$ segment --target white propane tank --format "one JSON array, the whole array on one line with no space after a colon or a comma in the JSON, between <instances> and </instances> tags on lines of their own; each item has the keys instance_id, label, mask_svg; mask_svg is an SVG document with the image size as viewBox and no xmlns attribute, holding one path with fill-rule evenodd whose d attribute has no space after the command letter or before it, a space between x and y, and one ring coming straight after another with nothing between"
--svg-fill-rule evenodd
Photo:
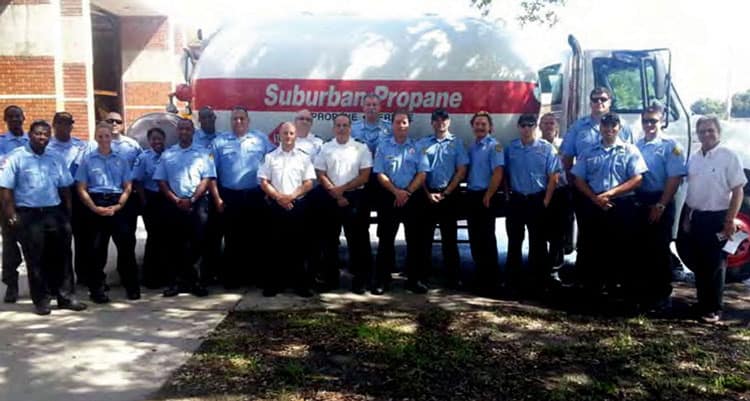
<instances>
[{"instance_id":1,"label":"white propane tank","mask_svg":"<svg viewBox=\"0 0 750 401\"><path fill-rule=\"evenodd\" d=\"M537 71L524 55L532 52L499 26L483 20L466 18L453 20L436 17L408 19L372 19L356 17L304 16L229 24L219 31L206 44L192 74L194 111L207 104L217 111L217 130L230 131L229 110L238 104L250 110L251 128L269 133L283 121L292 120L295 111L305 108L311 110L315 118L313 132L324 138L332 137L331 121L338 112L349 113L355 120L362 118L362 98L371 91L381 97L383 117L389 118L389 113L399 108L409 108L413 113L411 135L418 137L431 134L430 113L438 107L446 108L451 115L451 130L468 143L473 136L469 123L472 114L481 110L491 112L494 122L494 135L505 144L517 136L516 120L521 113L538 113L539 102L535 95Z\"/></svg>"}]
</instances>

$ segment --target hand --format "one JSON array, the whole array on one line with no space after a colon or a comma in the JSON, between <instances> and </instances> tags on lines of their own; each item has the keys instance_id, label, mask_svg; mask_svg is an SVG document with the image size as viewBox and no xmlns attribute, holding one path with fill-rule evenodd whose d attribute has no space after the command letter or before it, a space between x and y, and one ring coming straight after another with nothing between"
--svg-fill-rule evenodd
<instances>
[{"instance_id":1,"label":"hand","mask_svg":"<svg viewBox=\"0 0 750 401\"><path fill-rule=\"evenodd\" d=\"M279 195L276 199L277 204L286 210L291 210L294 206L293 202L294 198L293 198L289 195Z\"/></svg>"},{"instance_id":2,"label":"hand","mask_svg":"<svg viewBox=\"0 0 750 401\"><path fill-rule=\"evenodd\" d=\"M729 221L725 221L721 233L725 238L730 239L735 234L737 230L737 226L733 220Z\"/></svg>"},{"instance_id":3,"label":"hand","mask_svg":"<svg viewBox=\"0 0 750 401\"><path fill-rule=\"evenodd\" d=\"M664 212L664 208L662 208L658 207L654 205L650 207L650 211L648 219L649 223L653 224L659 222Z\"/></svg>"},{"instance_id":4,"label":"hand","mask_svg":"<svg viewBox=\"0 0 750 401\"><path fill-rule=\"evenodd\" d=\"M594 199L594 203L603 210L609 210L614 205L610 202L609 197L603 196L601 196L605 194L601 194L595 198Z\"/></svg>"},{"instance_id":5,"label":"hand","mask_svg":"<svg viewBox=\"0 0 750 401\"><path fill-rule=\"evenodd\" d=\"M176 203L176 204L178 208L179 209L183 211L190 211L192 206L190 199L186 198L179 198Z\"/></svg>"},{"instance_id":6,"label":"hand","mask_svg":"<svg viewBox=\"0 0 750 401\"><path fill-rule=\"evenodd\" d=\"M95 206L93 212L98 215L105 217L114 215L114 211L111 206L107 207Z\"/></svg>"},{"instance_id":7,"label":"hand","mask_svg":"<svg viewBox=\"0 0 750 401\"><path fill-rule=\"evenodd\" d=\"M410 193L405 190L399 189L397 189L395 193L395 197L394 206L397 207L403 207L408 201L410 197Z\"/></svg>"},{"instance_id":8,"label":"hand","mask_svg":"<svg viewBox=\"0 0 750 401\"><path fill-rule=\"evenodd\" d=\"M545 196L545 198L543 199L543 203L545 210L548 207L551 202L551 198L549 198Z\"/></svg>"},{"instance_id":9,"label":"hand","mask_svg":"<svg viewBox=\"0 0 750 401\"><path fill-rule=\"evenodd\" d=\"M486 192L483 198L482 202L484 206L484 207L489 209L491 205L491 202L493 194Z\"/></svg>"},{"instance_id":10,"label":"hand","mask_svg":"<svg viewBox=\"0 0 750 401\"><path fill-rule=\"evenodd\" d=\"M340 207L345 207L349 205L350 204L348 200L345 197L341 196L343 197L336 198L337 204Z\"/></svg>"},{"instance_id":11,"label":"hand","mask_svg":"<svg viewBox=\"0 0 750 401\"><path fill-rule=\"evenodd\" d=\"M16 214L15 213L12 215L7 220L7 226L10 228L14 228L19 226L20 224L20 222Z\"/></svg>"},{"instance_id":12,"label":"hand","mask_svg":"<svg viewBox=\"0 0 750 401\"><path fill-rule=\"evenodd\" d=\"M223 213L225 209L225 205L223 199L219 198L217 199L216 199L214 203L217 211L219 213Z\"/></svg>"},{"instance_id":13,"label":"hand","mask_svg":"<svg viewBox=\"0 0 750 401\"><path fill-rule=\"evenodd\" d=\"M344 191L343 187L339 186L337 187L331 187L328 191L330 195L334 198L339 199L337 198L343 197Z\"/></svg>"},{"instance_id":14,"label":"hand","mask_svg":"<svg viewBox=\"0 0 750 401\"><path fill-rule=\"evenodd\" d=\"M428 193L428 200L432 203L438 203L444 199L444 195L441 193Z\"/></svg>"}]
</instances>

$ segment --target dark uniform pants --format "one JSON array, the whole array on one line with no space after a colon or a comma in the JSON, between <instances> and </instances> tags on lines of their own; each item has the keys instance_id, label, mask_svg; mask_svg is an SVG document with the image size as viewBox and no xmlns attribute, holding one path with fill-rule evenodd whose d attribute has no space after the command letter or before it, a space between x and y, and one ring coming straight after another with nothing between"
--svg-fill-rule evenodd
<instances>
[{"instance_id":1,"label":"dark uniform pants","mask_svg":"<svg viewBox=\"0 0 750 401\"><path fill-rule=\"evenodd\" d=\"M424 258L424 240L425 234L424 211L426 200L423 191L416 191L403 207L395 207L393 203L395 198L391 193L383 193L382 202L378 210L377 234L379 239L376 260L375 279L378 284L384 285L390 281L390 275L395 266L395 240L400 223L404 223L406 245L407 245L406 273L410 281L417 281L426 279L426 262Z\"/></svg>"},{"instance_id":2,"label":"dark uniform pants","mask_svg":"<svg viewBox=\"0 0 750 401\"><path fill-rule=\"evenodd\" d=\"M223 223L225 236L224 263L224 271L219 272L224 284L232 286L257 282L262 271L267 268L269 240L264 234L269 231L269 218L263 191L258 187L247 190L234 190L220 187L220 193L225 205L223 217Z\"/></svg>"},{"instance_id":3,"label":"dark uniform pants","mask_svg":"<svg viewBox=\"0 0 750 401\"><path fill-rule=\"evenodd\" d=\"M307 231L304 223L306 218L307 201L304 197L294 201L294 207L290 210L284 209L274 201L268 201L266 210L270 212L271 218L271 247L273 259L280 261L263 267L263 280L265 288L280 290L290 285L298 289L310 288L311 280L310 272L305 270L305 253L293 248L293 244L298 243L300 239L306 238Z\"/></svg>"},{"instance_id":4,"label":"dark uniform pants","mask_svg":"<svg viewBox=\"0 0 750 401\"><path fill-rule=\"evenodd\" d=\"M551 270L551 264L547 249L543 222L546 211L543 203L546 192L542 191L534 194L526 195L518 193L511 194L507 216L505 221L508 240L507 265L508 278L512 280L517 284L531 287L532 283L529 279L543 280L548 277ZM529 233L529 262L531 275L522 273L522 247L525 235L525 228Z\"/></svg>"},{"instance_id":5,"label":"dark uniform pants","mask_svg":"<svg viewBox=\"0 0 750 401\"><path fill-rule=\"evenodd\" d=\"M128 290L137 290L139 286L138 274L135 256L135 248L136 244L133 225L135 222L129 213L132 209L127 206L112 216L100 216L88 209L87 220L88 236L92 242L91 248L91 269L88 273L88 285L91 290L101 290L104 286L106 279L104 271L107 262L109 241L111 237L117 249L117 270L123 286ZM91 193L91 198L97 206L110 206L117 203L121 194L103 194Z\"/></svg>"},{"instance_id":6,"label":"dark uniform pants","mask_svg":"<svg viewBox=\"0 0 750 401\"><path fill-rule=\"evenodd\" d=\"M460 260L457 239L457 222L459 206L459 193L453 192L438 203L433 203L427 200L425 206L425 236L424 242L425 248L425 254L424 259L426 263L430 263L432 259L432 247L435 226L438 225L440 230L441 246L445 273L449 281L454 282L460 279ZM445 188L433 188L428 191L433 194L438 194L443 192Z\"/></svg>"},{"instance_id":7,"label":"dark uniform pants","mask_svg":"<svg viewBox=\"0 0 750 401\"><path fill-rule=\"evenodd\" d=\"M2 231L2 282L9 286L18 286L18 268L22 262L21 251L18 244L19 240L15 230L6 225L5 217L0 227Z\"/></svg>"},{"instance_id":8,"label":"dark uniform pants","mask_svg":"<svg viewBox=\"0 0 750 401\"><path fill-rule=\"evenodd\" d=\"M635 286L632 270L636 259L635 243L636 223L636 208L635 197L631 195L610 200L614 206L605 211L589 200L588 211L585 212L588 223L582 229L590 230L581 234L587 237L587 261L586 266L587 270L583 271L582 281L590 290L599 291L605 284L610 289L614 289L618 285L624 286L627 293L633 294L629 289Z\"/></svg>"},{"instance_id":9,"label":"dark uniform pants","mask_svg":"<svg viewBox=\"0 0 750 401\"><path fill-rule=\"evenodd\" d=\"M178 234L175 230L174 226L170 224L169 217L169 201L159 192L145 190L146 203L143 207L143 217L144 223L147 233L143 263L143 282L147 287L156 288L166 285L167 273L170 263L168 244L171 233ZM174 254L176 257L180 254Z\"/></svg>"},{"instance_id":10,"label":"dark uniform pants","mask_svg":"<svg viewBox=\"0 0 750 401\"><path fill-rule=\"evenodd\" d=\"M360 189L343 193L350 205L342 207L337 204L336 200L329 196L324 200L323 204L326 221L323 226L323 261L322 265L327 271L320 272L325 277L334 274L331 270L336 269L334 273L338 275L338 259L339 237L343 225L349 253L349 270L354 276L355 284L366 284L370 281L372 273L372 253L369 234L369 210L366 205L364 197L366 193L364 189Z\"/></svg>"},{"instance_id":11,"label":"dark uniform pants","mask_svg":"<svg viewBox=\"0 0 750 401\"><path fill-rule=\"evenodd\" d=\"M655 223L649 223L649 217L652 206L659 202L663 192L641 192L636 194L638 205L637 228L636 236L638 261L633 265L632 274L633 290L639 299L645 302L656 302L669 296L672 291L671 283L672 275L671 251L669 247L672 237L672 229L675 217L675 207L674 202L670 202L664 210L659 221Z\"/></svg>"},{"instance_id":12,"label":"dark uniform pants","mask_svg":"<svg viewBox=\"0 0 750 401\"><path fill-rule=\"evenodd\" d=\"M217 280L221 280L221 275L222 239L224 235L222 225L222 214L219 213L212 198L209 197L208 212L208 219L206 224L204 242L202 245L201 270L203 275L201 279L205 285Z\"/></svg>"},{"instance_id":13,"label":"dark uniform pants","mask_svg":"<svg viewBox=\"0 0 750 401\"><path fill-rule=\"evenodd\" d=\"M466 205L468 229L471 253L476 269L475 283L484 290L494 290L499 280L499 265L495 230L496 224L496 217L492 208L487 208L482 204L485 190L473 191L469 190L466 195Z\"/></svg>"},{"instance_id":14,"label":"dark uniform pants","mask_svg":"<svg viewBox=\"0 0 750 401\"><path fill-rule=\"evenodd\" d=\"M91 248L93 241L90 237L92 230L87 228L88 216L90 211L83 203L78 195L77 191L73 190L72 199L72 215L71 222L72 232L74 239L74 267L77 283L88 286L88 275L91 270Z\"/></svg>"},{"instance_id":15,"label":"dark uniform pants","mask_svg":"<svg viewBox=\"0 0 750 401\"><path fill-rule=\"evenodd\" d=\"M208 199L205 195L192 204L190 211L181 210L174 204L169 204L167 209L169 225L171 230L171 240L168 246L177 260L169 264L166 273L167 286L180 285L190 289L201 282L201 273L196 266L201 256L206 225L208 218Z\"/></svg>"},{"instance_id":16,"label":"dark uniform pants","mask_svg":"<svg viewBox=\"0 0 750 401\"><path fill-rule=\"evenodd\" d=\"M688 268L694 272L699 311L703 313L713 313L721 310L723 305L723 293L725 278L727 255L722 249L726 242L718 239L716 234L722 231L727 211L691 211L689 207L685 206L682 212L677 243L679 253ZM689 230L685 229L689 224Z\"/></svg>"},{"instance_id":17,"label":"dark uniform pants","mask_svg":"<svg viewBox=\"0 0 750 401\"><path fill-rule=\"evenodd\" d=\"M17 237L21 244L26 261L31 298L35 305L48 302L52 296L56 296L60 299L70 299L74 293L72 265L66 261L65 254L69 255L71 243L71 229L68 216L60 205L53 207L33 208L17 207L17 213L19 220L19 225L16 229Z\"/></svg>"},{"instance_id":18,"label":"dark uniform pants","mask_svg":"<svg viewBox=\"0 0 750 401\"><path fill-rule=\"evenodd\" d=\"M546 240L549 246L548 252L552 266L561 266L564 262L564 257L565 247L572 242L574 220L571 189L566 186L557 188L554 192L552 199L545 212L544 225L546 236Z\"/></svg>"}]
</instances>

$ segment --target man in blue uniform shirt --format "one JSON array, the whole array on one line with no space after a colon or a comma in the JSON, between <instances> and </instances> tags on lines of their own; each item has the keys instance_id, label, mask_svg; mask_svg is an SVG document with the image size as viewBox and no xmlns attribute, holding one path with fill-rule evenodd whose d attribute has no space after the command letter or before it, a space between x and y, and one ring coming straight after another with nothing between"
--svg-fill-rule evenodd
<instances>
[{"instance_id":1,"label":"man in blue uniform shirt","mask_svg":"<svg viewBox=\"0 0 750 401\"><path fill-rule=\"evenodd\" d=\"M580 228L588 231L581 234L588 236L591 246L585 270L581 271L583 283L592 296L598 296L605 283L610 291L616 290L619 285L627 286L624 274L631 268L634 261L632 250L636 248L634 243L636 210L635 209L635 190L641 183L644 174L648 169L638 148L633 145L624 143L618 136L621 123L618 115L614 113L606 113L600 120L601 142L580 155L571 171L575 178L575 185L588 202L582 211L589 224ZM616 244L626 252L612 253L610 244Z\"/></svg>"},{"instance_id":2,"label":"man in blue uniform shirt","mask_svg":"<svg viewBox=\"0 0 750 401\"><path fill-rule=\"evenodd\" d=\"M199 110L198 117L200 128L195 130L193 141L193 145L209 149L214 139L216 138L217 134L215 127L216 115L213 109L209 106L204 106Z\"/></svg>"},{"instance_id":3,"label":"man in blue uniform shirt","mask_svg":"<svg viewBox=\"0 0 750 401\"><path fill-rule=\"evenodd\" d=\"M644 137L635 144L641 152L649 169L643 176L643 182L636 192L638 203L638 232L640 261L634 265L632 281L637 287L633 289L639 296L639 301L646 310L660 311L669 307L669 298L671 294L671 252L669 246L672 239L672 228L675 217L675 209L674 196L687 172L686 157L681 147L674 140L661 136L662 109L655 105L644 110L641 116Z\"/></svg>"},{"instance_id":4,"label":"man in blue uniform shirt","mask_svg":"<svg viewBox=\"0 0 750 401\"><path fill-rule=\"evenodd\" d=\"M418 150L414 141L408 137L410 118L408 111L398 109L392 116L394 136L379 144L375 157L373 169L378 181L385 191L378 213L378 223L377 232L379 239L374 286L372 292L377 295L383 294L390 282L390 274L395 264L395 251L394 244L399 225L404 222L407 247L407 262L406 271L408 276L407 289L417 293L425 293L428 289L424 282L426 276L423 246L424 238L423 210L426 201L424 193L421 188L424 182L429 163L424 153Z\"/></svg>"},{"instance_id":5,"label":"man in blue uniform shirt","mask_svg":"<svg viewBox=\"0 0 750 401\"><path fill-rule=\"evenodd\" d=\"M51 126L44 121L35 121L30 128L30 141L28 145L16 149L3 160L0 175L0 199L2 199L4 216L11 228L15 230L22 247L27 266L30 291L36 314L45 315L50 313L50 298L56 295L58 307L79 311L87 306L75 300L73 279L70 264L65 262L64 255L70 250L71 234L68 217L70 212L71 200L69 188L73 181L72 177L60 158L44 151L51 135Z\"/></svg>"},{"instance_id":6,"label":"man in blue uniform shirt","mask_svg":"<svg viewBox=\"0 0 750 401\"><path fill-rule=\"evenodd\" d=\"M563 138L560 150L564 170L569 179L572 180L570 173L574 160L579 157L585 152L599 143L601 138L600 131L600 120L602 116L610 111L613 100L611 91L605 87L596 87L590 93L590 115L581 118L574 123ZM578 229L576 271L586 270L585 264L587 263L588 251L588 239L584 234L593 231L585 228L588 223L585 210L588 206L588 200L578 191L573 191L573 201ZM619 138L624 143L634 144L633 136L628 127L622 126L619 132Z\"/></svg>"},{"instance_id":7,"label":"man in blue uniform shirt","mask_svg":"<svg viewBox=\"0 0 750 401\"><path fill-rule=\"evenodd\" d=\"M212 153L216 167L220 198L215 202L223 205L224 210L223 214L225 242L225 271L220 272L225 287L233 287L253 281L265 266L267 250L266 225L268 220L265 211L264 194L258 184L257 173L266 154L275 149L266 135L258 131L249 129L250 121L246 108L237 106L232 109L231 116L232 131L221 134L213 141ZM247 258L248 253L254 257Z\"/></svg>"},{"instance_id":8,"label":"man in blue uniform shirt","mask_svg":"<svg viewBox=\"0 0 750 401\"><path fill-rule=\"evenodd\" d=\"M208 291L201 283L201 272L196 271L196 264L201 255L201 246L205 232L205 226L208 216L208 187L210 179L217 177L215 167L206 148L192 145L194 130L192 119L181 119L177 124L178 143L165 152L160 159L153 177L158 183L162 194L168 199L170 205L167 209L172 230L170 250L178 259L167 274L168 287L163 291L163 296L170 297L179 294L182 290L186 290L199 297L208 295Z\"/></svg>"},{"instance_id":9,"label":"man in blue uniform shirt","mask_svg":"<svg viewBox=\"0 0 750 401\"><path fill-rule=\"evenodd\" d=\"M139 155L132 171L132 178L134 190L141 203L143 214L143 219L147 233L143 262L142 275L142 283L148 288L158 288L166 285L166 268L172 262L168 256L169 249L167 249L170 231L175 229L168 224L166 216L168 212L166 197L160 192L158 182L152 178L164 149L166 133L160 128L155 127L147 130L147 139L151 147Z\"/></svg>"},{"instance_id":10,"label":"man in blue uniform shirt","mask_svg":"<svg viewBox=\"0 0 750 401\"><path fill-rule=\"evenodd\" d=\"M381 106L381 100L375 93L369 93L363 100L363 118L356 121L352 124L352 130L351 137L366 144L372 153L374 154L379 143L383 140L392 137L392 128L390 122L379 117Z\"/></svg>"},{"instance_id":11,"label":"man in blue uniform shirt","mask_svg":"<svg viewBox=\"0 0 750 401\"><path fill-rule=\"evenodd\" d=\"M7 226L4 218L1 226L3 239L2 244L2 280L7 286L4 298L4 302L9 303L16 303L18 296L18 266L22 263L21 251L18 245L18 241L14 234L14 230ZM4 120L7 127L8 131L0 136L0 159L4 158L9 152L18 147L25 146L28 142L28 136L24 133L23 124L25 117L22 109L14 104L5 108L4 113Z\"/></svg>"},{"instance_id":12,"label":"man in blue uniform shirt","mask_svg":"<svg viewBox=\"0 0 750 401\"><path fill-rule=\"evenodd\" d=\"M53 126L54 130L53 135L45 151L54 153L61 157L64 162L65 167L69 170L71 175L75 177L75 171L78 166L76 162L87 147L87 143L71 135L74 127L74 120L72 114L65 112L57 112L53 118ZM85 283L85 259L91 250L85 247L86 241L83 237L86 230L82 221L85 210L77 195L73 189L72 200L72 212L71 223L73 235L75 239L74 243L75 251L75 270L78 281ZM71 263L73 263L71 254Z\"/></svg>"},{"instance_id":13,"label":"man in blue uniform shirt","mask_svg":"<svg viewBox=\"0 0 750 401\"><path fill-rule=\"evenodd\" d=\"M508 276L521 291L536 289L549 284L552 264L547 250L544 227L545 211L550 204L556 187L560 169L558 157L553 145L544 139L535 137L537 116L532 114L522 114L517 121L521 137L512 141L505 150L506 173L511 190L506 221L506 230L508 238L507 267ZM529 256L530 274L522 274L522 246L526 228L529 234Z\"/></svg>"},{"instance_id":14,"label":"man in blue uniform shirt","mask_svg":"<svg viewBox=\"0 0 750 401\"><path fill-rule=\"evenodd\" d=\"M435 224L439 225L441 234L441 244L445 272L448 281L448 285L455 288L461 286L460 263L457 239L458 198L458 186L465 177L469 159L462 140L455 137L449 130L451 120L449 115L445 109L437 109L430 115L434 134L421 139L417 143L418 150L427 156L430 167L424 187L428 201L425 213L425 260L428 264L432 255L432 246Z\"/></svg>"},{"instance_id":15,"label":"man in blue uniform shirt","mask_svg":"<svg viewBox=\"0 0 750 401\"><path fill-rule=\"evenodd\" d=\"M467 181L468 187L466 207L468 214L467 218L469 238L472 257L476 268L475 286L479 292L488 295L495 295L499 282L498 278L499 268L495 230L496 219L493 199L503 179L505 161L503 147L490 134L492 130L492 120L490 114L484 110L474 114L470 122L475 138L469 149L469 158L470 162Z\"/></svg>"},{"instance_id":16,"label":"man in blue uniform shirt","mask_svg":"<svg viewBox=\"0 0 750 401\"><path fill-rule=\"evenodd\" d=\"M106 276L103 271L107 261L108 245L111 236L117 249L117 270L128 299L135 300L141 297L135 254L135 237L133 233L132 219L125 209L132 190L131 171L127 161L112 149L112 125L102 121L95 129L95 138L99 147L94 151L86 152L76 172L76 189L82 202L87 209L85 220L87 230L86 239L91 242L87 245L91 251L90 264L86 266L90 300L96 303L107 303L110 299L106 292Z\"/></svg>"}]
</instances>

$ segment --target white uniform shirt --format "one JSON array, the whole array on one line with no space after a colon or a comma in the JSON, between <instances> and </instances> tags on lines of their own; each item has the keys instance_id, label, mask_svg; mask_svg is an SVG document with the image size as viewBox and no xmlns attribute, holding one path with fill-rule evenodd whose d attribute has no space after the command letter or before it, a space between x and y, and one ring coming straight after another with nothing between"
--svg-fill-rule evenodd
<instances>
[{"instance_id":1,"label":"white uniform shirt","mask_svg":"<svg viewBox=\"0 0 750 401\"><path fill-rule=\"evenodd\" d=\"M295 148L288 152L284 151L280 145L278 148L266 155L263 163L257 172L258 182L262 178L270 181L271 185L279 192L285 195L290 195L302 184L304 180L313 180L316 178L314 169L311 161L309 155Z\"/></svg>"},{"instance_id":2,"label":"white uniform shirt","mask_svg":"<svg viewBox=\"0 0 750 401\"><path fill-rule=\"evenodd\" d=\"M324 143L322 139L310 133L305 137L297 137L295 140L295 147L302 150L307 153L312 161L319 152L323 144Z\"/></svg>"},{"instance_id":3,"label":"white uniform shirt","mask_svg":"<svg viewBox=\"0 0 750 401\"><path fill-rule=\"evenodd\" d=\"M341 144L334 138L323 145L314 163L315 169L326 172L327 176L335 186L340 186L346 184L354 179L359 175L360 169L371 168L373 164L371 153L366 145L351 138L345 144Z\"/></svg>"},{"instance_id":4,"label":"white uniform shirt","mask_svg":"<svg viewBox=\"0 0 750 401\"><path fill-rule=\"evenodd\" d=\"M688 164L688 185L686 203L690 208L702 211L720 211L729 209L731 191L734 187L745 185L747 181L739 156L729 149L720 145L705 154L700 150L691 155Z\"/></svg>"}]
</instances>

